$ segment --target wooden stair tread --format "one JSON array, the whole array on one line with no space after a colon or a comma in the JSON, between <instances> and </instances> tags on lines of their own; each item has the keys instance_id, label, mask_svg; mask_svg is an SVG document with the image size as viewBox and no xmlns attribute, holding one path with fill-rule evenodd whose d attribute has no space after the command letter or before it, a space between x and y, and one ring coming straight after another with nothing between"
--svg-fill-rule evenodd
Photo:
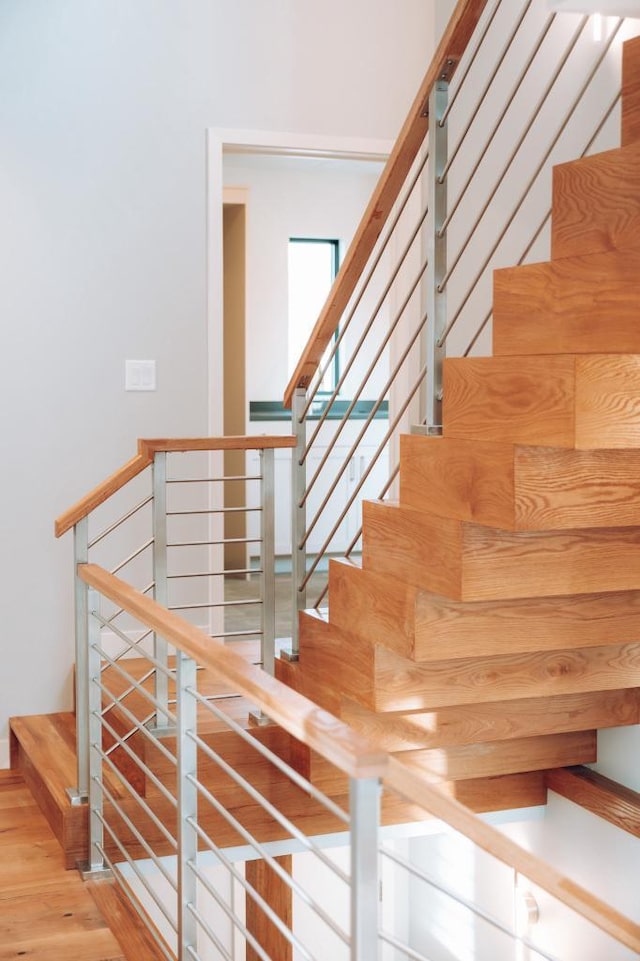
<instances>
[{"instance_id":1,"label":"wooden stair tread","mask_svg":"<svg viewBox=\"0 0 640 961\"><path fill-rule=\"evenodd\" d=\"M450 358L444 362L443 436L553 447L600 448L637 448L640 442L640 354L563 354L508 357Z\"/></svg>"},{"instance_id":2,"label":"wooden stair tread","mask_svg":"<svg viewBox=\"0 0 640 961\"><path fill-rule=\"evenodd\" d=\"M629 247L637 247L640 228L640 140L629 145L558 165L553 168L553 213L551 229L551 252L554 259Z\"/></svg>"},{"instance_id":3,"label":"wooden stair tread","mask_svg":"<svg viewBox=\"0 0 640 961\"><path fill-rule=\"evenodd\" d=\"M640 587L640 528L598 528L562 531L512 532L445 518L389 502L368 501L363 504L363 516L367 531L363 544L363 567L407 581L424 590L460 601L474 601L556 596L580 593L634 591Z\"/></svg>"},{"instance_id":4,"label":"wooden stair tread","mask_svg":"<svg viewBox=\"0 0 640 961\"><path fill-rule=\"evenodd\" d=\"M515 700L506 705L500 701L419 710L375 712L344 696L340 716L361 733L376 740L387 751L395 753L424 748L434 748L527 737L630 725L640 722L640 690L601 691L546 697L535 697Z\"/></svg>"},{"instance_id":5,"label":"wooden stair tread","mask_svg":"<svg viewBox=\"0 0 640 961\"><path fill-rule=\"evenodd\" d=\"M640 449L585 450L483 441L446 437L426 437L407 435L401 438L400 504L448 517L511 530L548 530L587 527L622 527L640 525Z\"/></svg>"},{"instance_id":6,"label":"wooden stair tread","mask_svg":"<svg viewBox=\"0 0 640 961\"><path fill-rule=\"evenodd\" d=\"M501 269L494 272L493 343L493 356L540 354L618 353L632 354L640 350L640 334L637 321L637 305L640 298L640 249L629 248Z\"/></svg>"},{"instance_id":7,"label":"wooden stair tread","mask_svg":"<svg viewBox=\"0 0 640 961\"><path fill-rule=\"evenodd\" d=\"M470 744L458 747L419 750L405 752L402 756L402 761L408 768L418 770L429 780L459 781L480 776L495 776L540 770L596 761L596 731L582 731L577 733L561 734L478 744Z\"/></svg>"},{"instance_id":8,"label":"wooden stair tread","mask_svg":"<svg viewBox=\"0 0 640 961\"><path fill-rule=\"evenodd\" d=\"M591 769L580 766L546 772L545 780L550 789L611 823L620 829L636 837L640 837L640 794L610 779Z\"/></svg>"},{"instance_id":9,"label":"wooden stair tread","mask_svg":"<svg viewBox=\"0 0 640 961\"><path fill-rule=\"evenodd\" d=\"M414 661L422 662L454 658L576 648L634 641L640 634L640 591L567 595L487 601L458 601L412 586L400 577L365 569L336 560L330 563L331 625L346 633L353 648L356 639L368 645L378 644ZM340 706L336 698L332 699L333 712Z\"/></svg>"}]
</instances>

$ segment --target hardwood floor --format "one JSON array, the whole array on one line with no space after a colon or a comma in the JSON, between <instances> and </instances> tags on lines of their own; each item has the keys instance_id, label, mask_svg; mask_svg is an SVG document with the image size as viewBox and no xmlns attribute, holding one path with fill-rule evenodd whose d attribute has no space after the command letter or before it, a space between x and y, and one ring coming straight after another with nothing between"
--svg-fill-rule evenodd
<instances>
[{"instance_id":1,"label":"hardwood floor","mask_svg":"<svg viewBox=\"0 0 640 961\"><path fill-rule=\"evenodd\" d=\"M0 774L0 961L7 961L26 956L32 961L125 961L125 955L101 914L88 888L75 871L66 871L61 848L20 775L16 772L2 770Z\"/></svg>"}]
</instances>

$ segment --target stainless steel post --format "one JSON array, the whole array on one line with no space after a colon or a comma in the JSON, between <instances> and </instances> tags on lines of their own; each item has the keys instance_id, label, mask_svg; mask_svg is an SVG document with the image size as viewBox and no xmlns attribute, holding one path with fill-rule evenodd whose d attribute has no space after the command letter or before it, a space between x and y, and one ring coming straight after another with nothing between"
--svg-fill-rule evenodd
<instances>
[{"instance_id":1,"label":"stainless steel post","mask_svg":"<svg viewBox=\"0 0 640 961\"><path fill-rule=\"evenodd\" d=\"M75 704L76 722L77 786L69 788L67 792L73 805L87 803L89 791L89 718L88 695L88 603L87 598L88 588L78 575L78 565L88 563L88 518L84 517L74 526L74 583L75 605Z\"/></svg>"},{"instance_id":2,"label":"stainless steel post","mask_svg":"<svg viewBox=\"0 0 640 961\"><path fill-rule=\"evenodd\" d=\"M153 559L154 598L160 604L166 607L168 603L167 552L167 454L163 451L154 453L153 471ZM169 702L168 675L162 671L156 670L154 692L158 705L155 728L157 731L169 727L168 715L162 713L164 709L168 710ZM168 667L168 645L165 639L154 633L154 656L163 666Z\"/></svg>"},{"instance_id":3,"label":"stainless steel post","mask_svg":"<svg viewBox=\"0 0 640 961\"><path fill-rule=\"evenodd\" d=\"M197 789L193 779L197 777L197 745L188 732L197 733L197 701L191 692L196 689L196 662L178 650L176 656L177 738L177 784L178 856L177 860L178 952L178 961L185 961L195 956L191 952L197 950L197 923L191 907L196 908L197 890L197 879L195 871L197 856L197 835L192 823L197 822Z\"/></svg>"},{"instance_id":4,"label":"stainless steel post","mask_svg":"<svg viewBox=\"0 0 640 961\"><path fill-rule=\"evenodd\" d=\"M291 558L292 576L292 604L291 649L282 653L291 660L297 660L299 655L298 612L306 608L306 589L304 585L306 572L306 547L304 541L306 529L306 505L304 501L306 486L306 464L304 457L306 442L306 423L303 416L306 400L306 390L298 387L294 393L292 401L292 430L297 440L296 446L292 451L292 482L291 493L292 515L292 554Z\"/></svg>"},{"instance_id":5,"label":"stainless steel post","mask_svg":"<svg viewBox=\"0 0 640 961\"><path fill-rule=\"evenodd\" d=\"M103 774L102 726L101 722L102 702L102 695L100 687L101 673L100 638L101 632L100 623L95 615L100 613L100 594L91 588L88 592L88 697L89 719L89 839L88 862L83 874L85 878L89 876L95 878L97 874L105 874L105 864L103 854L104 839L102 778Z\"/></svg>"},{"instance_id":6,"label":"stainless steel post","mask_svg":"<svg viewBox=\"0 0 640 961\"><path fill-rule=\"evenodd\" d=\"M369 961L378 957L379 901L379 858L380 782L377 778L358 779L350 778L351 867L351 961Z\"/></svg>"},{"instance_id":7,"label":"stainless steel post","mask_svg":"<svg viewBox=\"0 0 640 961\"><path fill-rule=\"evenodd\" d=\"M261 658L263 669L273 677L275 654L275 474L274 449L264 449L260 451L261 471L261 522L262 584L261 629L262 633L261 644Z\"/></svg>"},{"instance_id":8,"label":"stainless steel post","mask_svg":"<svg viewBox=\"0 0 640 961\"><path fill-rule=\"evenodd\" d=\"M427 433L440 433L442 428L442 370L447 346L441 341L446 327L446 291L443 283L447 270L447 236L443 226L447 212L447 182L444 173L447 162L448 150L447 122L444 118L448 100L448 82L444 78L437 81L432 90L429 101L429 154L428 173L429 213L427 223L428 236L427 241L428 258L427 279L427 313L428 317L426 354L427 372L426 423Z\"/></svg>"}]
</instances>

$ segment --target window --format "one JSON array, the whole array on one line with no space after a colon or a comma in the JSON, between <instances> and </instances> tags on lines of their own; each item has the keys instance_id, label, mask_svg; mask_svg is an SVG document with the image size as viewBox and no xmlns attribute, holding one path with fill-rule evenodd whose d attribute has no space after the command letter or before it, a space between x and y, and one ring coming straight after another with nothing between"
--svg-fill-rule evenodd
<instances>
[{"instance_id":1,"label":"window","mask_svg":"<svg viewBox=\"0 0 640 961\"><path fill-rule=\"evenodd\" d=\"M339 241L334 239L304 238L291 238L289 242L288 260L289 314L289 370L293 372L326 299L339 268ZM335 355L324 376L319 388L320 393L332 393L339 379L339 350ZM322 360L323 370L338 336L337 330Z\"/></svg>"}]
</instances>

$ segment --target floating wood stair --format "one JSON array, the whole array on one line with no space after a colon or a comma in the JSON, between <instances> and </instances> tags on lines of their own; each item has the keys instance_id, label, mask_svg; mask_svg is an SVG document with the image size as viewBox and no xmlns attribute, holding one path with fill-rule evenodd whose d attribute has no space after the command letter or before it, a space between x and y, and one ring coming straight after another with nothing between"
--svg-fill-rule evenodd
<instances>
[{"instance_id":1,"label":"floating wood stair","mask_svg":"<svg viewBox=\"0 0 640 961\"><path fill-rule=\"evenodd\" d=\"M621 148L556 167L553 180L552 259L548 262L498 270L494 277L494 356L445 360L442 437L402 437L399 502L369 502L364 505L362 563L330 562L328 618L308 611L300 617L300 661L296 664L277 663L279 676L350 723L473 807L493 800L498 808L540 802L540 773L596 761L596 730L640 721L640 37L624 45ZM497 778L506 792L501 800L491 788Z\"/></svg>"}]
</instances>

